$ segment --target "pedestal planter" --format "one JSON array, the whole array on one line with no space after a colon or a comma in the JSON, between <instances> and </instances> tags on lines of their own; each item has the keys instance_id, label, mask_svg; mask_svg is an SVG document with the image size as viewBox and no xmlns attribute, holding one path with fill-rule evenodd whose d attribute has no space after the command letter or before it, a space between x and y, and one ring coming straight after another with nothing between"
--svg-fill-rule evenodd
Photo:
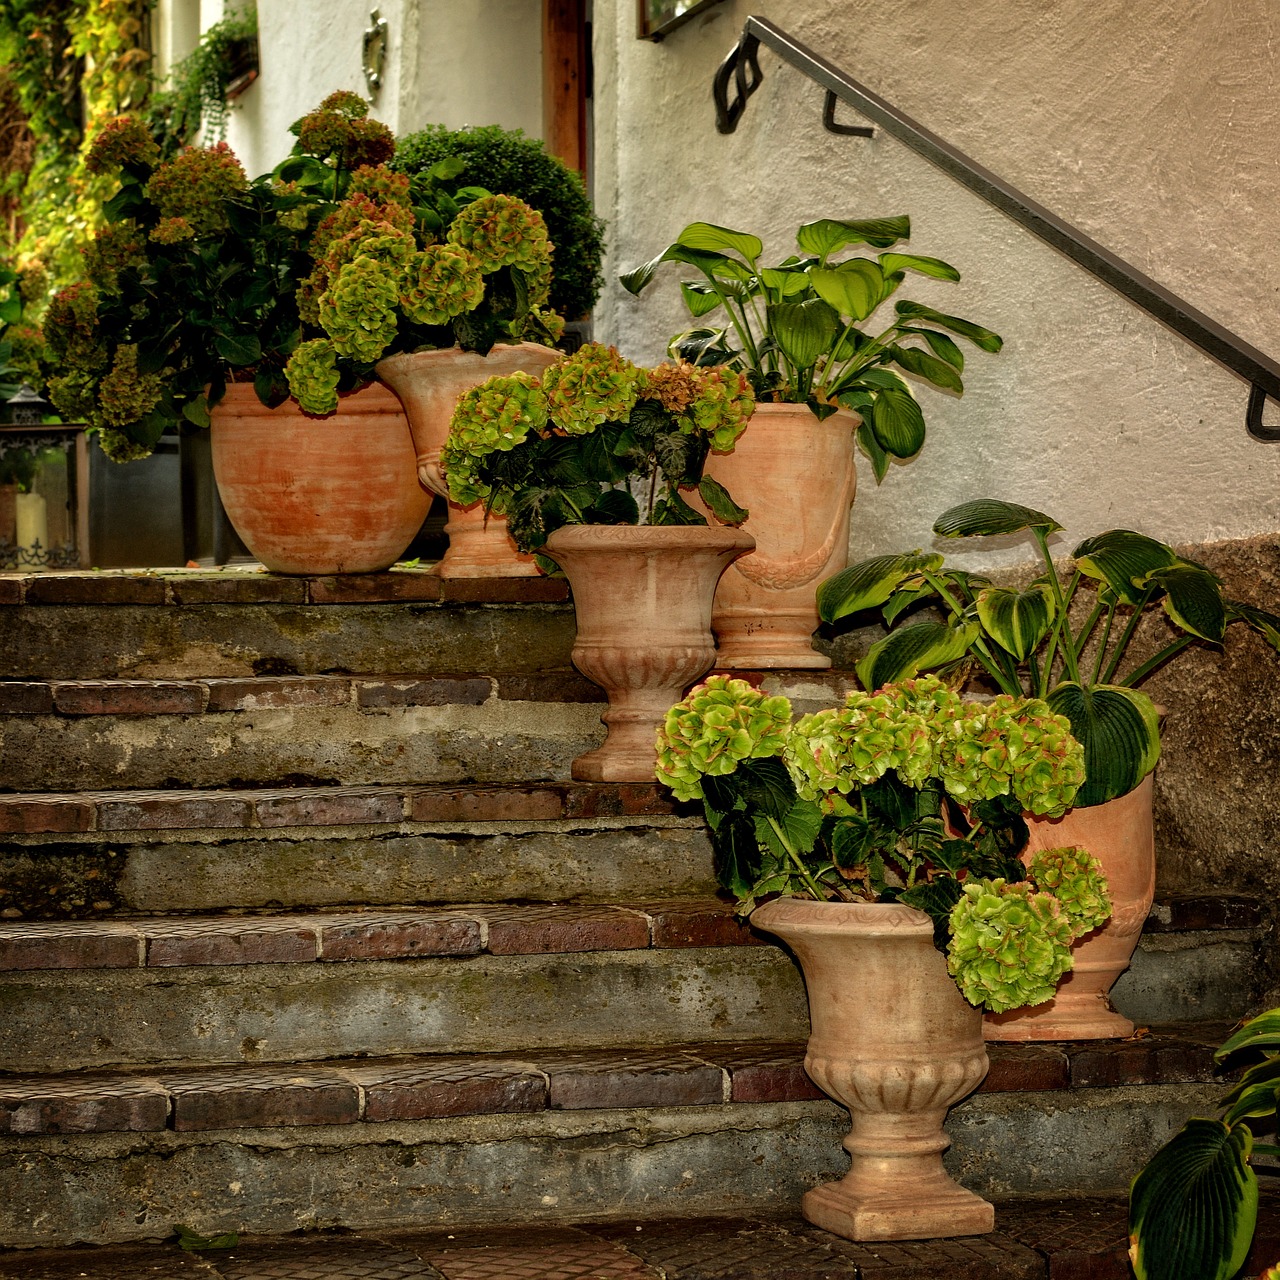
<instances>
[{"instance_id":1,"label":"pedestal planter","mask_svg":"<svg viewBox=\"0 0 1280 1280\"><path fill-rule=\"evenodd\" d=\"M743 527L756 539L756 551L739 559L723 577L716 594L712 623L718 641L717 667L736 669L831 667L831 660L812 649L811 638L819 623L815 595L818 583L847 566L850 513L856 486L852 444L858 418L843 410L821 421L804 405L761 404L730 454L710 454L704 471L722 484L736 501L751 512Z\"/></svg>"},{"instance_id":2,"label":"pedestal planter","mask_svg":"<svg viewBox=\"0 0 1280 1280\"><path fill-rule=\"evenodd\" d=\"M493 376L525 371L536 375L556 361L562 353L537 344L497 345L485 356L455 348L394 355L376 365L377 376L399 396L412 430L420 481L433 492L448 498L448 491L438 463L458 397ZM518 552L506 529L502 516L486 516L481 502L465 508L450 501L448 524L449 547L437 570L443 578L537 576L533 557Z\"/></svg>"},{"instance_id":3,"label":"pedestal planter","mask_svg":"<svg viewBox=\"0 0 1280 1280\"><path fill-rule=\"evenodd\" d=\"M1030 832L1028 851L1081 844L1098 859L1108 882L1113 906L1111 920L1072 945L1073 969L1061 980L1055 998L1043 1004L985 1018L984 1034L988 1040L1016 1041L1121 1038L1133 1035L1134 1023L1114 1010L1109 999L1109 990L1128 967L1152 904L1155 888L1155 857L1152 812L1153 774L1149 774L1132 792L1101 805L1070 810L1060 819L1027 816Z\"/></svg>"},{"instance_id":4,"label":"pedestal planter","mask_svg":"<svg viewBox=\"0 0 1280 1280\"><path fill-rule=\"evenodd\" d=\"M981 1234L994 1229L992 1205L956 1184L943 1169L941 1154L950 1143L941 1127L948 1107L976 1088L988 1071L980 1011L966 1003L947 971L945 957L933 946L933 924L923 912L898 904L845 904L780 897L755 910L751 923L782 938L795 953L807 981L812 1029L805 1060L806 1071L822 1089L849 1109L853 1126L844 1143L853 1163L844 1180L819 1186L803 1197L804 1216L824 1229L853 1240L911 1239Z\"/></svg>"},{"instance_id":5,"label":"pedestal planter","mask_svg":"<svg viewBox=\"0 0 1280 1280\"><path fill-rule=\"evenodd\" d=\"M716 584L727 565L754 545L751 536L739 530L715 526L574 526L558 528L548 539L544 551L563 568L573 590L578 634L571 656L576 667L607 691L610 707L602 717L609 731L604 745L573 760L572 777L579 780L652 782L656 759L656 733L668 709L679 701L688 686L711 667L716 653L710 628L711 604Z\"/></svg>"},{"instance_id":6,"label":"pedestal planter","mask_svg":"<svg viewBox=\"0 0 1280 1280\"><path fill-rule=\"evenodd\" d=\"M251 384L231 384L212 414L212 462L219 493L231 523L252 554L273 572L292 574L364 573L386 569L405 551L425 518L432 498L415 476L413 443L406 418L395 395L377 383L342 398L337 412L325 418L306 416L292 399L272 410L260 403Z\"/></svg>"}]
</instances>

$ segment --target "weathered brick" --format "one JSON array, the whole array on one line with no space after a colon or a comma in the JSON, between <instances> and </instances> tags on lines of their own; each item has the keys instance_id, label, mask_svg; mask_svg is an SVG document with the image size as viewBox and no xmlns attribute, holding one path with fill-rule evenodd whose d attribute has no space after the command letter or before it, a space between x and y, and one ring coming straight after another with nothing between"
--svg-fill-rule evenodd
<instances>
[{"instance_id":1,"label":"weathered brick","mask_svg":"<svg viewBox=\"0 0 1280 1280\"><path fill-rule=\"evenodd\" d=\"M561 789L553 786L481 786L473 788L424 788L409 791L409 816L412 820L426 822L533 820L557 819L566 815Z\"/></svg>"},{"instance_id":2,"label":"weathered brick","mask_svg":"<svg viewBox=\"0 0 1280 1280\"><path fill-rule=\"evenodd\" d=\"M26 575L0 574L0 606L14 606L19 605L23 602L25 591L29 579Z\"/></svg>"},{"instance_id":3,"label":"weathered brick","mask_svg":"<svg viewBox=\"0 0 1280 1280\"><path fill-rule=\"evenodd\" d=\"M1262 923L1261 904L1255 899L1226 895L1180 895L1161 898L1155 902L1144 927L1145 932L1169 932L1258 928Z\"/></svg>"},{"instance_id":4,"label":"weathered brick","mask_svg":"<svg viewBox=\"0 0 1280 1280\"><path fill-rule=\"evenodd\" d=\"M318 949L315 927L307 921L295 920L200 920L163 923L150 922L143 927L147 940L147 966L154 967L296 963L315 961Z\"/></svg>"},{"instance_id":5,"label":"weathered brick","mask_svg":"<svg viewBox=\"0 0 1280 1280\"><path fill-rule=\"evenodd\" d=\"M357 705L363 709L373 709L408 706L481 705L490 698L492 687L488 677L461 677L445 677L363 680L356 681Z\"/></svg>"},{"instance_id":6,"label":"weathered brick","mask_svg":"<svg viewBox=\"0 0 1280 1280\"><path fill-rule=\"evenodd\" d=\"M1128 1085L1165 1084L1189 1082L1207 1082L1215 1079L1212 1047L1207 1044L1157 1035L1119 1042L1103 1042L1074 1049L1070 1052L1070 1078L1073 1087L1116 1087Z\"/></svg>"},{"instance_id":7,"label":"weathered brick","mask_svg":"<svg viewBox=\"0 0 1280 1280\"><path fill-rule=\"evenodd\" d=\"M441 579L441 599L444 603L562 603L570 599L567 580L540 577L483 578L473 579L455 578Z\"/></svg>"},{"instance_id":8,"label":"weathered brick","mask_svg":"<svg viewBox=\"0 0 1280 1280\"><path fill-rule=\"evenodd\" d=\"M277 1070L212 1072L196 1074L159 1072L158 1080L171 1091L173 1110L173 1127L179 1132L284 1125L350 1124L359 1120L359 1098L356 1086L334 1071L284 1067Z\"/></svg>"},{"instance_id":9,"label":"weathered brick","mask_svg":"<svg viewBox=\"0 0 1280 1280\"><path fill-rule=\"evenodd\" d=\"M979 1088L980 1092L1027 1092L1063 1090L1070 1087L1070 1070L1066 1053L1058 1047L1026 1044L1019 1045L995 1043L988 1043L987 1050L990 1063L989 1072Z\"/></svg>"},{"instance_id":10,"label":"weathered brick","mask_svg":"<svg viewBox=\"0 0 1280 1280\"><path fill-rule=\"evenodd\" d=\"M3 681L0 684L0 714L9 715L31 715L50 714L53 709L53 690L47 682Z\"/></svg>"},{"instance_id":11,"label":"weathered brick","mask_svg":"<svg viewBox=\"0 0 1280 1280\"><path fill-rule=\"evenodd\" d=\"M341 788L317 788L309 791L290 794L259 793L253 800L259 824L266 828L293 826L328 826L358 824L396 824L404 819L404 797L397 789L350 790Z\"/></svg>"},{"instance_id":12,"label":"weathered brick","mask_svg":"<svg viewBox=\"0 0 1280 1280\"><path fill-rule=\"evenodd\" d=\"M692 1047L687 1052L727 1072L730 1083L730 1100L736 1103L765 1103L821 1099L826 1096L810 1079L803 1068L805 1046L801 1044L740 1045Z\"/></svg>"},{"instance_id":13,"label":"weathered brick","mask_svg":"<svg viewBox=\"0 0 1280 1280\"><path fill-rule=\"evenodd\" d=\"M383 1065L345 1069L342 1073L359 1083L365 1092L365 1119L373 1122L421 1120L461 1115L544 1111L548 1102L545 1078L525 1064L457 1059L417 1065Z\"/></svg>"},{"instance_id":14,"label":"weathered brick","mask_svg":"<svg viewBox=\"0 0 1280 1280\"><path fill-rule=\"evenodd\" d=\"M96 818L96 805L88 798L72 795L56 795L40 796L19 794L0 797L0 834L59 833L89 831L94 829Z\"/></svg>"},{"instance_id":15,"label":"weathered brick","mask_svg":"<svg viewBox=\"0 0 1280 1280\"><path fill-rule=\"evenodd\" d=\"M756 932L743 920L735 916L729 903L711 902L680 902L645 904L640 908L650 917L652 945L656 947L688 947L754 945L772 945L771 940Z\"/></svg>"},{"instance_id":16,"label":"weathered brick","mask_svg":"<svg viewBox=\"0 0 1280 1280\"><path fill-rule=\"evenodd\" d=\"M116 715L199 714L204 708L206 692L201 685L190 682L155 680L87 680L56 682L53 687L55 705L58 712L67 715Z\"/></svg>"},{"instance_id":17,"label":"weathered brick","mask_svg":"<svg viewBox=\"0 0 1280 1280\"><path fill-rule=\"evenodd\" d=\"M212 712L226 712L305 707L346 705L350 700L351 681L343 677L231 677L202 679L199 683L206 687L208 694L207 711Z\"/></svg>"},{"instance_id":18,"label":"weathered brick","mask_svg":"<svg viewBox=\"0 0 1280 1280\"><path fill-rule=\"evenodd\" d=\"M718 1068L678 1056L640 1052L613 1056L589 1055L537 1056L537 1066L549 1076L549 1107L554 1110L664 1106L715 1105L723 1101L723 1074Z\"/></svg>"},{"instance_id":19,"label":"weathered brick","mask_svg":"<svg viewBox=\"0 0 1280 1280\"><path fill-rule=\"evenodd\" d=\"M472 912L487 923L487 950L494 955L534 954L641 949L650 945L647 919L638 913L605 907L531 905L504 907L476 907Z\"/></svg>"},{"instance_id":20,"label":"weathered brick","mask_svg":"<svg viewBox=\"0 0 1280 1280\"><path fill-rule=\"evenodd\" d=\"M168 579L173 602L180 605L227 604L304 604L307 600L307 583L303 579L259 573L250 574L236 571L217 575L194 577L175 576Z\"/></svg>"},{"instance_id":21,"label":"weathered brick","mask_svg":"<svg viewBox=\"0 0 1280 1280\"><path fill-rule=\"evenodd\" d=\"M413 571L400 571L383 573L316 577L308 580L308 598L312 604L382 603L401 602L437 602L441 597L440 579L433 573Z\"/></svg>"},{"instance_id":22,"label":"weathered brick","mask_svg":"<svg viewBox=\"0 0 1280 1280\"><path fill-rule=\"evenodd\" d=\"M33 576L28 582L25 597L26 604L73 605L156 605L166 603L166 584L162 578L146 576L53 574Z\"/></svg>"},{"instance_id":23,"label":"weathered brick","mask_svg":"<svg viewBox=\"0 0 1280 1280\"><path fill-rule=\"evenodd\" d=\"M88 1076L68 1079L7 1080L0 1082L0 1132L27 1135L114 1132L138 1132L164 1130L170 1105L167 1091L154 1081Z\"/></svg>"},{"instance_id":24,"label":"weathered brick","mask_svg":"<svg viewBox=\"0 0 1280 1280\"><path fill-rule=\"evenodd\" d=\"M319 932L321 959L331 961L392 959L414 956L477 955L482 949L480 922L465 916L423 912L414 914L378 913L361 914L338 920L319 916L312 921Z\"/></svg>"},{"instance_id":25,"label":"weathered brick","mask_svg":"<svg viewBox=\"0 0 1280 1280\"><path fill-rule=\"evenodd\" d=\"M503 674L496 677L498 697L505 701L520 701L578 703L602 703L607 701L607 696L601 687L574 671L545 671L531 674Z\"/></svg>"},{"instance_id":26,"label":"weathered brick","mask_svg":"<svg viewBox=\"0 0 1280 1280\"><path fill-rule=\"evenodd\" d=\"M137 830L215 828L242 828L250 826L253 806L248 798L232 793L200 792L134 792L116 798L104 793L97 794L98 824L100 830Z\"/></svg>"},{"instance_id":27,"label":"weathered brick","mask_svg":"<svg viewBox=\"0 0 1280 1280\"><path fill-rule=\"evenodd\" d=\"M0 924L0 970L107 968L132 968L142 965L142 945L139 933L128 925L105 923L72 921L68 922L17 922Z\"/></svg>"},{"instance_id":28,"label":"weathered brick","mask_svg":"<svg viewBox=\"0 0 1280 1280\"><path fill-rule=\"evenodd\" d=\"M654 784L642 783L579 783L568 786L565 793L565 817L585 818L664 815L681 812L670 793ZM692 812L692 807L685 805L683 811Z\"/></svg>"}]
</instances>

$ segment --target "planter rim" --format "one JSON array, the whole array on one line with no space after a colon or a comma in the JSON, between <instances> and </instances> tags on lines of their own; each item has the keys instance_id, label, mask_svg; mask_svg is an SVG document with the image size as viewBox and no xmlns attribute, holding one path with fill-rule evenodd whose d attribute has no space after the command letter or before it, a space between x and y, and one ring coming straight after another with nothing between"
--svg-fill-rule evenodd
<instances>
[{"instance_id":1,"label":"planter rim","mask_svg":"<svg viewBox=\"0 0 1280 1280\"><path fill-rule=\"evenodd\" d=\"M435 364L446 364L455 366L461 363L470 363L481 369L491 365L490 356L496 353L532 350L554 352L558 359L562 353L541 344L522 342L516 343L496 343L486 355L465 351L456 344L448 348L438 348L420 351L398 353L385 357L375 365L375 372L379 378L393 376L413 368Z\"/></svg>"},{"instance_id":2,"label":"planter rim","mask_svg":"<svg viewBox=\"0 0 1280 1280\"><path fill-rule=\"evenodd\" d=\"M316 415L305 412L292 397L274 408L264 405L259 399L251 382L233 382L227 384L224 396L210 410L212 424L226 426L225 422L219 423L219 414L223 411L234 413L237 418L262 417L267 418L299 415L309 423L322 427L342 417L348 409L354 409L363 415L367 414L403 417L403 409L398 399L390 389L377 382L371 382L362 388L339 394L339 406L332 414Z\"/></svg>"},{"instance_id":3,"label":"planter rim","mask_svg":"<svg viewBox=\"0 0 1280 1280\"><path fill-rule=\"evenodd\" d=\"M823 902L793 897L780 897L758 907L751 913L750 920L756 926L772 932L776 926L812 934L853 933L871 937L933 936L933 922L926 913L901 903L865 903Z\"/></svg>"},{"instance_id":4,"label":"planter rim","mask_svg":"<svg viewBox=\"0 0 1280 1280\"><path fill-rule=\"evenodd\" d=\"M825 419L820 419L807 404L770 402L756 402L753 417L763 415L767 417L794 415L802 413L813 419L815 425L823 426L829 423L834 423L842 419L858 424L862 421L861 416L855 412L843 407L838 408Z\"/></svg>"},{"instance_id":5,"label":"planter rim","mask_svg":"<svg viewBox=\"0 0 1280 1280\"><path fill-rule=\"evenodd\" d=\"M668 525L656 526L610 525L565 525L556 530L548 537L545 548L547 554L553 556L556 550L570 550L602 548L633 551L663 550L690 546L723 549L740 548L748 551L755 547L755 538L743 530L725 526Z\"/></svg>"}]
</instances>

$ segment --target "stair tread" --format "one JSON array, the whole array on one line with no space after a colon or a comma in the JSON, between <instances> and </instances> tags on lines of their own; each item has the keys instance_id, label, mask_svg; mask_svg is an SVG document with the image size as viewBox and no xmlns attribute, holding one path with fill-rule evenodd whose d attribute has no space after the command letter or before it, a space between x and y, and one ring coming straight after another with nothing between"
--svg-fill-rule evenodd
<instances>
[{"instance_id":1,"label":"stair tread","mask_svg":"<svg viewBox=\"0 0 1280 1280\"><path fill-rule=\"evenodd\" d=\"M441 1054L276 1064L184 1065L48 1074L0 1074L0 1132L12 1135L269 1127L436 1119L464 1115L542 1111L799 1102L824 1098L803 1071L804 1043L739 1041L655 1048L643 1046L587 1050L562 1048L479 1054ZM1081 1089L1203 1083L1215 1081L1213 1051L1229 1032L1228 1024L1205 1023L1145 1029L1130 1040L987 1046L992 1067L979 1093L1064 1092Z\"/></svg>"}]
</instances>

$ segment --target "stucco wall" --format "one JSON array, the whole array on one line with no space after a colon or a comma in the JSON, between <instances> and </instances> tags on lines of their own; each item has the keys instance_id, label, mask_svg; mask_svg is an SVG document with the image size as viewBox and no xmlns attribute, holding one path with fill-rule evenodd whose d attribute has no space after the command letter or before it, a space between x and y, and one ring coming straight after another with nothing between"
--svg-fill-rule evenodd
<instances>
[{"instance_id":1,"label":"stucco wall","mask_svg":"<svg viewBox=\"0 0 1280 1280\"><path fill-rule=\"evenodd\" d=\"M963 272L959 286L911 279L900 293L980 321L1006 337L1000 356L972 355L962 400L920 386L930 435L922 453L876 488L865 466L851 535L855 556L930 543L931 518L953 503L986 493L1049 510L1067 527L1064 549L1089 533L1120 524L1188 543L1280 529L1280 447L1252 442L1243 431L1246 385L885 134L870 141L827 134L821 128L822 90L762 49L763 81L734 136L715 133L710 88L713 72L752 12L771 19L917 119L1266 351L1280 356L1280 187L1274 141L1280 114L1271 49L1280 33L1280 12L1267 0L1235 0L1227 12L1208 0L1069 0L1050 6L1039 0L921 0L907 8L866 0L731 0L655 45L635 40L631 0L595 4L596 196L610 227L610 277L659 251L691 220L705 220L759 233L777 259L792 251L794 227L815 217L911 214L913 250L946 258ZM658 359L668 335L689 324L677 297L678 268L670 267L639 301L610 284L597 310L597 332L635 358ZM1018 560L1023 553L991 551L974 558Z\"/></svg>"}]
</instances>

